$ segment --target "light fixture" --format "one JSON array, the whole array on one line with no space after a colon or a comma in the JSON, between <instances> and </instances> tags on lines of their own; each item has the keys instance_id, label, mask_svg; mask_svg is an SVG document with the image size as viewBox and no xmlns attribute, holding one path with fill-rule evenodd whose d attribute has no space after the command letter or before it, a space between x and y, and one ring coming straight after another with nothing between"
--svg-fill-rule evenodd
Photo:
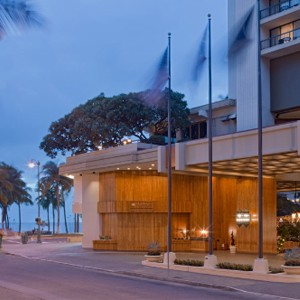
<instances>
[{"instance_id":1,"label":"light fixture","mask_svg":"<svg viewBox=\"0 0 300 300\"><path fill-rule=\"evenodd\" d=\"M38 226L38 232L37 239L37 243L42 243L41 238L41 226L40 209L40 161L32 159L28 164L28 167L32 169L36 167L37 167L38 177L38 184L37 188L38 194L38 216L35 220Z\"/></svg>"},{"instance_id":2,"label":"light fixture","mask_svg":"<svg viewBox=\"0 0 300 300\"><path fill-rule=\"evenodd\" d=\"M250 219L251 219L250 215L249 210L238 210L236 214L236 223L240 228L240 226L244 226L247 227L250 223Z\"/></svg>"},{"instance_id":3,"label":"light fixture","mask_svg":"<svg viewBox=\"0 0 300 300\"><path fill-rule=\"evenodd\" d=\"M208 235L208 230L204 229L201 229L200 231L201 237L206 238Z\"/></svg>"},{"instance_id":4,"label":"light fixture","mask_svg":"<svg viewBox=\"0 0 300 300\"><path fill-rule=\"evenodd\" d=\"M124 145L131 144L132 143L132 139L129 138L122 141L123 146Z\"/></svg>"}]
</instances>

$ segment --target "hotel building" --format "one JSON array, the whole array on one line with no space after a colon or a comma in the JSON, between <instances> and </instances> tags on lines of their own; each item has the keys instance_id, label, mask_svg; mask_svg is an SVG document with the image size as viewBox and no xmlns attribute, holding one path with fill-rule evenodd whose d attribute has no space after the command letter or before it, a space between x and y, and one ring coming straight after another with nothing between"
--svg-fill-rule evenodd
<instances>
[{"instance_id":1,"label":"hotel building","mask_svg":"<svg viewBox=\"0 0 300 300\"><path fill-rule=\"evenodd\" d=\"M228 0L228 8L229 44L233 41L237 28L242 24L249 12L254 7L249 23L249 35L242 48L229 56L229 98L213 103L213 223L212 232L214 249L228 249L231 233L235 236L237 252L257 253L259 229L258 222L258 95L261 90L263 125L263 247L265 253L276 253L276 201L278 192L292 190L300 179L300 124L298 120L300 115L300 0L281 1L277 0L261 0L258 12L258 0ZM146 250L149 242L158 241L165 249L167 244L167 223L168 209L167 189L168 185L167 168L167 146L133 143L124 146L68 157L65 164L60 167L60 174L74 176L74 190L73 213L82 213L83 231L83 248L123 250ZM207 251L208 209L208 141L206 133L208 105L191 109L191 117L193 124L185 131L190 140L175 143L172 148L172 251ZM247 219L242 226L238 217L242 213L246 213Z\"/></svg>"}]
</instances>

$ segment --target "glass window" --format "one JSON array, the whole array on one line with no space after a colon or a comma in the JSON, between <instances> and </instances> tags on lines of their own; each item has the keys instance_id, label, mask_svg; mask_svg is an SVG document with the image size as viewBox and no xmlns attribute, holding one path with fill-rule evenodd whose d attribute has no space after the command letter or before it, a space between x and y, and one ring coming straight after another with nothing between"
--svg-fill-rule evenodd
<instances>
[{"instance_id":1,"label":"glass window","mask_svg":"<svg viewBox=\"0 0 300 300\"><path fill-rule=\"evenodd\" d=\"M279 0L270 0L270 6L273 6L279 4Z\"/></svg>"},{"instance_id":2,"label":"glass window","mask_svg":"<svg viewBox=\"0 0 300 300\"><path fill-rule=\"evenodd\" d=\"M204 138L207 137L207 123L205 122L201 122L200 125L200 138Z\"/></svg>"},{"instance_id":3,"label":"glass window","mask_svg":"<svg viewBox=\"0 0 300 300\"><path fill-rule=\"evenodd\" d=\"M271 39L270 44L271 47L278 44L279 38L280 40L280 36L281 30L280 32L280 27L274 29L273 28L270 32Z\"/></svg>"},{"instance_id":4,"label":"glass window","mask_svg":"<svg viewBox=\"0 0 300 300\"><path fill-rule=\"evenodd\" d=\"M198 135L199 131L199 123L195 124L194 123L191 127L191 139L198 139L199 137L199 133Z\"/></svg>"},{"instance_id":5,"label":"glass window","mask_svg":"<svg viewBox=\"0 0 300 300\"><path fill-rule=\"evenodd\" d=\"M299 29L300 27L300 20L298 20L294 22L294 29Z\"/></svg>"}]
</instances>

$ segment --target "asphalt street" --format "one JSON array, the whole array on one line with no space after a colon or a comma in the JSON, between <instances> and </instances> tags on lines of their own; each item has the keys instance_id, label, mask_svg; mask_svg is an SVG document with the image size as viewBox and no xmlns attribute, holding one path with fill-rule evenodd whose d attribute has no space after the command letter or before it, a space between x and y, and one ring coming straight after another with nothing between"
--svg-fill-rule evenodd
<instances>
[{"instance_id":1,"label":"asphalt street","mask_svg":"<svg viewBox=\"0 0 300 300\"><path fill-rule=\"evenodd\" d=\"M152 280L161 284L166 284L177 285L196 288L208 288L216 291L231 292L231 297L234 293L242 293L243 296L252 295L249 299L257 299L268 295L276 299L300 299L300 276L290 276L279 274L270 275L270 281L267 276L264 280L259 280L251 273L245 277L245 272L236 271L233 277L224 276L227 274L215 272L212 276L211 270L207 270L207 274L187 272L144 266L141 262L143 261L145 253L127 252L116 252L94 251L90 249L82 249L81 244L77 243L67 243L64 241L43 241L42 245L33 241L25 245L21 244L18 239L11 239L4 242L1 254L2 260L8 261L8 258L19 258L35 264L38 263L49 264L56 269L63 267L67 268L71 270L95 272L101 273L108 276L125 276L129 278L138 279ZM178 253L177 256L194 258L196 256L200 259L203 254L187 253ZM234 258L238 260L252 259L252 256L236 255ZM59 282L64 281L66 271L57 273L63 278ZM216 253L219 260L225 253ZM277 257L278 263L281 263L281 257ZM240 294L239 299L247 299L249 298L242 298ZM213 299L227 299L225 298L210 298ZM5 275L0 277L6 280ZM176 298L172 297L172 299L184 299L182 298ZM1 287L7 287L4 285L0 284ZM210 299L208 295L205 299ZM48 269L48 267L42 269Z\"/></svg>"}]
</instances>

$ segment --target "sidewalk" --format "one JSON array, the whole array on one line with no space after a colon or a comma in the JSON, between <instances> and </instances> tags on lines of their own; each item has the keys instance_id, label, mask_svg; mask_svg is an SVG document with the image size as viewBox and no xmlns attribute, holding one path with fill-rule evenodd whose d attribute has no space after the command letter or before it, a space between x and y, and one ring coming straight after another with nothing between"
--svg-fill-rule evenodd
<instances>
[{"instance_id":1,"label":"sidewalk","mask_svg":"<svg viewBox=\"0 0 300 300\"><path fill-rule=\"evenodd\" d=\"M42 260L50 262L69 265L81 268L137 277L190 285L235 290L241 290L251 293L262 293L284 297L287 299L300 299L300 276L296 275L285 275L284 273L274 274L260 274L252 272L234 271L229 270L198 268L197 273L192 272L168 269L168 266L160 263L147 263L143 262L145 253L129 252L95 251L91 249L82 249L81 243L68 243L63 240L43 240L43 243L39 244L34 240L24 245L20 243L19 239L10 238L3 243L2 252L13 255L21 256L30 259ZM227 261L246 264L253 264L256 255L240 254L231 254L226 251L217 251L213 254L216 255L219 262ZM269 260L269 265L273 267L279 267L283 262L282 256L271 255L264 257ZM177 258L204 259L205 253L176 253Z\"/></svg>"}]
</instances>

